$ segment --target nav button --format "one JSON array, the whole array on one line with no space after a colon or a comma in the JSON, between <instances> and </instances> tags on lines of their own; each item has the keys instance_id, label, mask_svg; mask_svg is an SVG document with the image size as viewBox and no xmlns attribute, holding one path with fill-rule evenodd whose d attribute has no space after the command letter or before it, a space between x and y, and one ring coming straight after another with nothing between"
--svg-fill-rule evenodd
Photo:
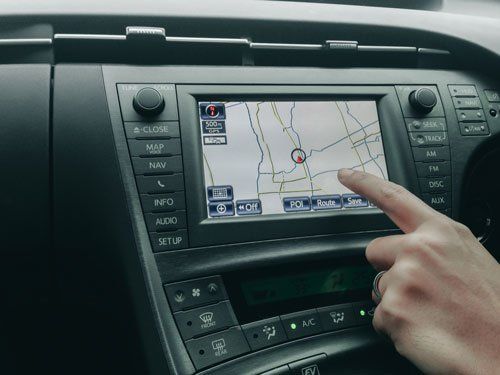
<instances>
[{"instance_id":1,"label":"nav button","mask_svg":"<svg viewBox=\"0 0 500 375\"><path fill-rule=\"evenodd\" d=\"M236 201L236 206L237 214L240 215L257 215L262 213L262 208L261 201L257 199L258 200L242 200Z\"/></svg>"},{"instance_id":2,"label":"nav button","mask_svg":"<svg viewBox=\"0 0 500 375\"><path fill-rule=\"evenodd\" d=\"M297 198L284 198L283 200L283 204L285 212L309 211L310 211L311 207L309 197L299 197Z\"/></svg>"}]
</instances>

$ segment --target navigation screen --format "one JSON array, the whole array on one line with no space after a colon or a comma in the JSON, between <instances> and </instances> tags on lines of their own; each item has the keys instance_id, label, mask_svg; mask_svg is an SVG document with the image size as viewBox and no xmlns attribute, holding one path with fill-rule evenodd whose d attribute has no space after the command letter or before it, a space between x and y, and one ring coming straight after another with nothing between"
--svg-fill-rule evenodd
<instances>
[{"instance_id":1,"label":"navigation screen","mask_svg":"<svg viewBox=\"0 0 500 375\"><path fill-rule=\"evenodd\" d=\"M343 186L337 179L337 173L342 167L365 171L387 179L387 170L377 110L375 101L233 101L227 102L199 102L199 112L208 216L214 218L223 217L277 214L285 214L294 212L340 210L372 207L365 198L354 194Z\"/></svg>"}]
</instances>

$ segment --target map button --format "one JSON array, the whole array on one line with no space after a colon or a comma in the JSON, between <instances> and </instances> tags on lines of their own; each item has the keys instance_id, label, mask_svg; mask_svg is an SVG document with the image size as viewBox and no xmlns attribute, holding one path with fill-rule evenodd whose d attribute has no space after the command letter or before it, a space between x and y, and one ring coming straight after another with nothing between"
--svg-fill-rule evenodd
<instances>
[{"instance_id":1,"label":"map button","mask_svg":"<svg viewBox=\"0 0 500 375\"><path fill-rule=\"evenodd\" d=\"M262 213L262 208L261 201L257 199L255 200L242 200L236 201L236 206L237 214L240 215L257 215Z\"/></svg>"},{"instance_id":2,"label":"map button","mask_svg":"<svg viewBox=\"0 0 500 375\"><path fill-rule=\"evenodd\" d=\"M310 201L309 197L299 197L297 198L284 198L283 200L283 204L285 212L309 211L310 211L311 208Z\"/></svg>"},{"instance_id":3,"label":"map button","mask_svg":"<svg viewBox=\"0 0 500 375\"><path fill-rule=\"evenodd\" d=\"M211 201L228 201L233 200L233 190L232 186L211 186L207 188L207 192L208 200Z\"/></svg>"},{"instance_id":4,"label":"map button","mask_svg":"<svg viewBox=\"0 0 500 375\"><path fill-rule=\"evenodd\" d=\"M365 198L359 195L355 194L343 194L342 197L343 208L351 208L368 207L368 200Z\"/></svg>"},{"instance_id":5,"label":"map button","mask_svg":"<svg viewBox=\"0 0 500 375\"><path fill-rule=\"evenodd\" d=\"M312 209L316 211L321 210L340 209L342 206L342 200L340 195L332 195L328 196L315 196L311 197Z\"/></svg>"},{"instance_id":6,"label":"map button","mask_svg":"<svg viewBox=\"0 0 500 375\"><path fill-rule=\"evenodd\" d=\"M208 204L209 212L210 217L215 217L234 216L234 205L232 201L228 201L226 202L211 202Z\"/></svg>"}]
</instances>

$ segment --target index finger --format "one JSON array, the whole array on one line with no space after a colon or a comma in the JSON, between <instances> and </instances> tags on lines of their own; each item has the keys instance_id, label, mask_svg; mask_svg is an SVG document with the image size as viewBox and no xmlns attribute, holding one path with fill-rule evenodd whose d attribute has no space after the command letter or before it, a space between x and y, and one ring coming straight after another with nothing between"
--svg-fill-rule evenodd
<instances>
[{"instance_id":1,"label":"index finger","mask_svg":"<svg viewBox=\"0 0 500 375\"><path fill-rule=\"evenodd\" d=\"M414 195L401 186L385 180L365 172L357 171L346 169L341 169L338 173L338 179L342 184L356 193L365 197L386 213L390 218L402 231L406 233L415 231L420 225L434 216L435 211Z\"/></svg>"}]
</instances>

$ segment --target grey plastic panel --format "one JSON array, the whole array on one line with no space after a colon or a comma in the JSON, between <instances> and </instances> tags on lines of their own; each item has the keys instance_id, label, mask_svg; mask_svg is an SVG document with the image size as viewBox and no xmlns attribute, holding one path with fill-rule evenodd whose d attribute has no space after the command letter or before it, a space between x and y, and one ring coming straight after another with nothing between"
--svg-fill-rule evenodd
<instances>
[{"instance_id":1,"label":"grey plastic panel","mask_svg":"<svg viewBox=\"0 0 500 375\"><path fill-rule=\"evenodd\" d=\"M0 211L3 218L0 228L0 253L30 253L42 255L48 251L50 236L50 170L49 131L51 66L47 65L2 65L0 69L0 115L0 174L2 182L0 186Z\"/></svg>"},{"instance_id":2,"label":"grey plastic panel","mask_svg":"<svg viewBox=\"0 0 500 375\"><path fill-rule=\"evenodd\" d=\"M135 357L143 354L147 358L148 372L161 374L192 373L193 367L182 346L172 315L165 297L148 238L139 234L146 230L144 223L132 218L130 213L140 209L140 201L129 201L130 193L121 180L133 178L133 171L120 167L121 160L117 152L107 104L105 86L100 65L58 65L55 69L54 104L54 214L55 250L66 269L72 264L77 265L64 275L61 285L65 286L64 291L78 302L91 288L99 289L99 294L108 293L115 296L124 291L128 298L133 298L133 304L114 306L114 313L127 318L127 329L133 340L125 342L116 342L116 349L126 353L125 348L133 347ZM100 269L108 274L107 279L113 282L109 285L92 285L92 281L100 279L95 275L89 275L85 266L89 262L98 263ZM110 328L117 324L114 320L106 323Z\"/></svg>"}]
</instances>

